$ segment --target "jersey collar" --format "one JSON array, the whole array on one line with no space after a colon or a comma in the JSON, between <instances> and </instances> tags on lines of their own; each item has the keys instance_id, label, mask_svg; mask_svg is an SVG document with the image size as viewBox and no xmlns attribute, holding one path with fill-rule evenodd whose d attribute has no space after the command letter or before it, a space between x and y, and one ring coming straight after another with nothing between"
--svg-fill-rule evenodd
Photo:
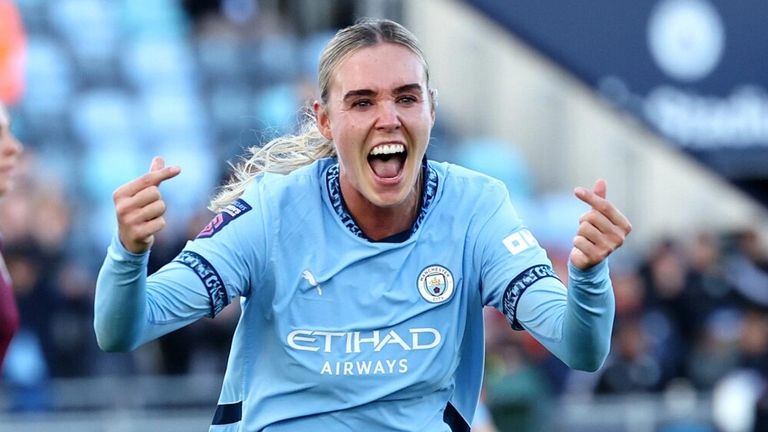
<instances>
[{"instance_id":1,"label":"jersey collar","mask_svg":"<svg viewBox=\"0 0 768 432\"><path fill-rule=\"evenodd\" d=\"M371 242L375 242L398 243L406 240L417 231L419 227L427 215L427 211L432 203L437 193L438 187L438 174L428 163L426 157L422 160L422 173L423 185L421 199L421 208L418 215L410 229L376 241L367 237L349 212L342 196L339 177L340 172L338 162L334 163L326 172L325 179L330 202L338 217L350 232L359 237Z\"/></svg>"}]
</instances>

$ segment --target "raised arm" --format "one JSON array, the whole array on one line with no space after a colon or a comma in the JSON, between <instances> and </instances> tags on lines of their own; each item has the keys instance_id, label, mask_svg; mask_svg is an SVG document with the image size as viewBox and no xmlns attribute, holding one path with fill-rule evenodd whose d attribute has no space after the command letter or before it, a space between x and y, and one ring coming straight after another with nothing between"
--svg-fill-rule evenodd
<instances>
[{"instance_id":1,"label":"raised arm","mask_svg":"<svg viewBox=\"0 0 768 432\"><path fill-rule=\"evenodd\" d=\"M609 351L615 308L615 303L606 258L622 244L632 228L627 218L606 199L607 186L604 180L598 180L592 191L577 187L574 194L592 208L581 217L569 260L569 279L567 293L555 279L544 279L530 287L520 299L516 311L516 319L546 347L572 368L594 372L602 365Z\"/></svg>"},{"instance_id":2,"label":"raised arm","mask_svg":"<svg viewBox=\"0 0 768 432\"><path fill-rule=\"evenodd\" d=\"M118 188L113 195L118 224L118 235L110 247L97 282L94 325L99 346L106 351L123 351L135 348L146 320L146 271L148 252L154 240L154 234L162 230L165 225L164 213L166 208L158 186L164 181L174 177L180 173L180 168L175 166L165 167L163 159L156 157L152 162L149 172Z\"/></svg>"}]
</instances>

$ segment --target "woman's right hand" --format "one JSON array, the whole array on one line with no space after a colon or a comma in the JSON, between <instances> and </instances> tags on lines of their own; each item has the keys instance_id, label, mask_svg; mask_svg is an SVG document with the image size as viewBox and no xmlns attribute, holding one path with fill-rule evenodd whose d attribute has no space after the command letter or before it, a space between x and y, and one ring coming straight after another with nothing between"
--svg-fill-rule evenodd
<instances>
[{"instance_id":1,"label":"woman's right hand","mask_svg":"<svg viewBox=\"0 0 768 432\"><path fill-rule=\"evenodd\" d=\"M130 252L138 254L145 252L151 248L154 240L154 234L163 229L166 222L164 216L166 208L158 186L164 181L177 176L181 171L180 167L176 166L165 167L164 160L160 157L154 157L149 172L138 178L121 186L113 192L113 197L118 223L118 232L119 238L125 248Z\"/></svg>"}]
</instances>

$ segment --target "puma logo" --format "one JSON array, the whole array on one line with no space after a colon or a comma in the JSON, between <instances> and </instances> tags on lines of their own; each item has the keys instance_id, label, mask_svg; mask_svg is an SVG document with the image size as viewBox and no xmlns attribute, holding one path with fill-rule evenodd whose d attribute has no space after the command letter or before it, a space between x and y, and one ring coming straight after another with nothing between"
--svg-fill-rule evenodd
<instances>
[{"instance_id":1,"label":"puma logo","mask_svg":"<svg viewBox=\"0 0 768 432\"><path fill-rule=\"evenodd\" d=\"M305 270L302 274L302 277L307 280L308 283L312 286L318 289L318 295L322 295L322 289L320 285L318 283L315 277L309 270Z\"/></svg>"}]
</instances>

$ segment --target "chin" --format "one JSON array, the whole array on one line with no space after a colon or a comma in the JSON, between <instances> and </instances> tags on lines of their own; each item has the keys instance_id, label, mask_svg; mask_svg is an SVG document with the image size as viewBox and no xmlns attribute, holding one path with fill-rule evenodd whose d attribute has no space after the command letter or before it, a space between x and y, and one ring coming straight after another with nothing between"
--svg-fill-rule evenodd
<instances>
[{"instance_id":1,"label":"chin","mask_svg":"<svg viewBox=\"0 0 768 432\"><path fill-rule=\"evenodd\" d=\"M384 191L377 193L375 192L371 194L370 201L378 207L385 208L389 208L396 207L404 203L407 199L409 195L406 191Z\"/></svg>"}]
</instances>

